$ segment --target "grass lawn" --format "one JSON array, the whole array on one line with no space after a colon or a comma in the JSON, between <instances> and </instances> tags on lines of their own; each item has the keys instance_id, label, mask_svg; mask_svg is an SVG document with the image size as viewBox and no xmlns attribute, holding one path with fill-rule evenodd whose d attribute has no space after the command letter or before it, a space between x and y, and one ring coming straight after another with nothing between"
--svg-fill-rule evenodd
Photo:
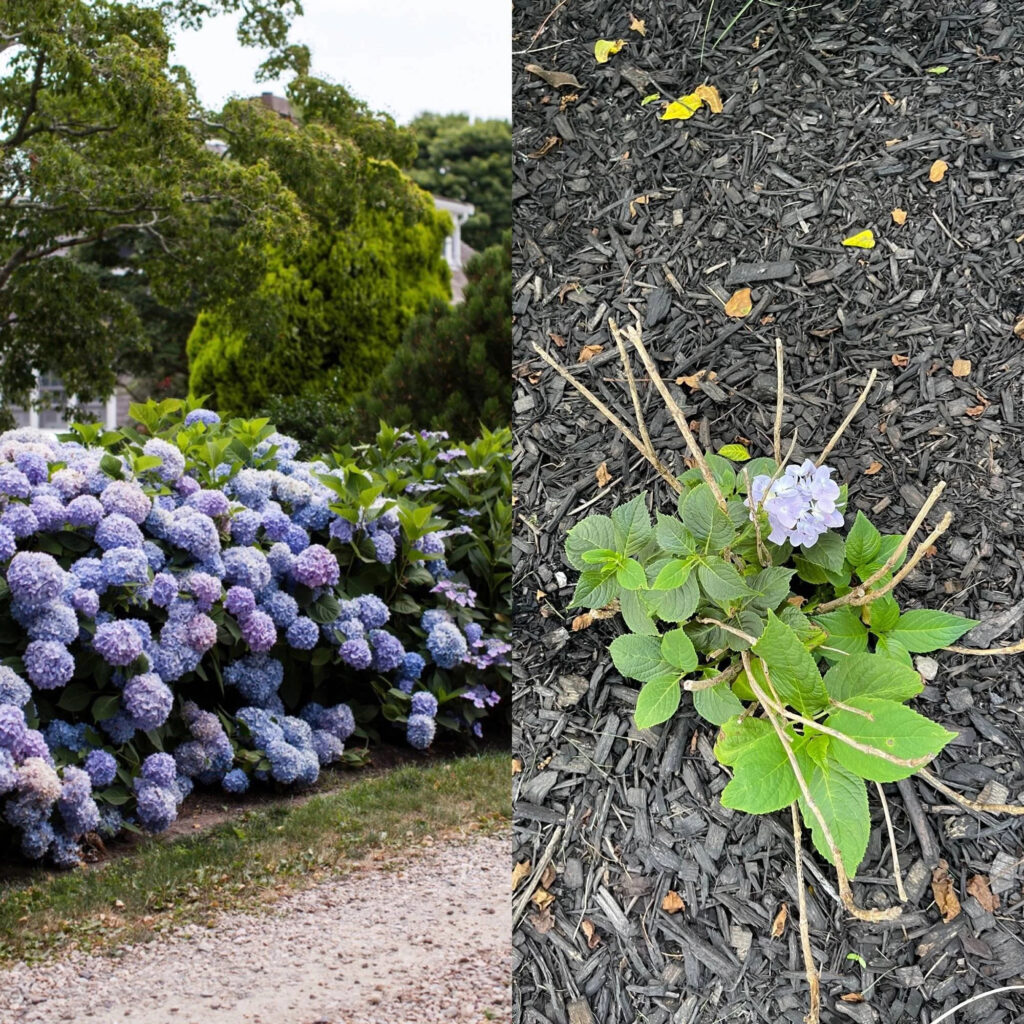
<instances>
[{"instance_id":1,"label":"grass lawn","mask_svg":"<svg viewBox=\"0 0 1024 1024\"><path fill-rule=\"evenodd\" d=\"M298 803L266 804L195 835L169 842L146 840L132 854L63 875L37 869L17 880L0 880L0 963L21 959L39 959L71 948L108 949L129 942L145 941L175 925L190 922L212 925L221 912L233 909L258 910L292 887L305 886L369 864L381 868L392 856L427 839L504 827L512 814L509 755L492 753L437 762L427 766L401 766L383 774L345 780L338 788Z\"/></svg>"}]
</instances>

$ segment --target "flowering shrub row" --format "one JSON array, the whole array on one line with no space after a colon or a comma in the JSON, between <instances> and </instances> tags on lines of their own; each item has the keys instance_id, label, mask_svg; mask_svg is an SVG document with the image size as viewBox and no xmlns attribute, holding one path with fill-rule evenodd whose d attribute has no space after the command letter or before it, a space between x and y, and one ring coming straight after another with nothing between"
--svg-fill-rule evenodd
<instances>
[{"instance_id":1,"label":"flowering shrub row","mask_svg":"<svg viewBox=\"0 0 1024 1024\"><path fill-rule=\"evenodd\" d=\"M0 435L0 831L28 856L71 867L79 861L81 837L94 830L110 836L125 827L157 832L172 823L182 800L196 783L243 793L253 780L309 785L323 766L343 759L345 741L399 728L416 749L429 747L438 728L478 735L507 675L507 642L493 633L491 612L478 608L472 580L448 559L451 543L475 536L472 502L440 519L430 498L399 464L360 465L353 453L310 462L297 460L298 445L262 420L221 422L215 413L173 400L132 408L142 431L81 425L60 439L26 430ZM465 493L466 454L437 437L391 434L396 446L431 444L456 493Z\"/></svg>"}]
</instances>

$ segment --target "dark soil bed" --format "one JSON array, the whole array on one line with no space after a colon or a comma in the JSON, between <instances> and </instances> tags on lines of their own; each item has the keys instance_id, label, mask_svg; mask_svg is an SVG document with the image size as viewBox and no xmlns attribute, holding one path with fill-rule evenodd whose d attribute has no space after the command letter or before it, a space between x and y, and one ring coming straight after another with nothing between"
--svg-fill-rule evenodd
<instances>
[{"instance_id":1,"label":"dark soil bed","mask_svg":"<svg viewBox=\"0 0 1024 1024\"><path fill-rule=\"evenodd\" d=\"M1014 333L1024 300L1024 4L943 0L829 4L797 10L755 2L716 51L710 46L740 2L717 3L701 65L706 5L636 0L631 13L645 22L646 36L630 30L630 6L593 0L516 0L514 11L516 454L516 696L513 747L523 766L517 777L516 859L553 865L551 918L525 906L515 929L515 1001L522 1024L800 1022L807 1007L795 917L797 895L788 814L752 818L722 809L717 796L728 779L711 754L715 731L685 705L673 722L641 735L630 722L636 690L614 673L605 646L623 627L617 618L574 633L567 607L575 577L561 555L566 529L648 488L653 508L674 506L669 490L630 445L530 350L536 342L567 365L629 423L633 414L606 320L633 323L633 306L664 379L710 370L698 390L672 386L708 447L748 438L755 455L771 454L775 334L786 351L787 440L799 429L798 453L817 454L876 367L880 380L829 462L850 485L851 510L864 509L885 532L902 532L937 480L948 486L927 524L951 509L956 522L898 592L903 604L938 607L983 620L963 643L980 647L1012 642L1024 631L1024 338ZM969 997L1024 982L1024 821L963 812L920 781L886 787L910 898L900 920L883 926L852 921L838 905L829 866L810 851L805 855L812 947L822 968L823 1022L927 1024ZM932 767L965 795L1024 791L1024 660L939 655L939 672L920 698L923 710L959 734ZM862 906L896 901L882 818L876 807L872 840L854 889ZM720 89L725 111L664 123L650 93L672 100L706 80ZM679 473L685 446L649 383L640 382L654 445ZM1024 990L983 998L956 1012L955 1021L1007 1024L1024 1020ZM933 901L930 872L944 858L964 909L947 923ZM742 321L725 316L723 302L744 284L752 287L753 312ZM966 889L973 875L987 876L1000 905L990 913ZM582 87L555 88L524 68L530 64L575 75ZM592 46L598 38L629 41L605 66L595 63ZM872 250L842 247L841 240L868 228L876 235ZM681 895L686 909L670 916L660 906L669 889ZM769 934L783 904L791 913L780 938ZM928 181L937 158L949 164L941 182ZM581 350L593 344L604 350L581 366ZM967 376L952 375L954 359L971 361ZM594 475L603 462L612 480L602 488Z\"/></svg>"}]
</instances>

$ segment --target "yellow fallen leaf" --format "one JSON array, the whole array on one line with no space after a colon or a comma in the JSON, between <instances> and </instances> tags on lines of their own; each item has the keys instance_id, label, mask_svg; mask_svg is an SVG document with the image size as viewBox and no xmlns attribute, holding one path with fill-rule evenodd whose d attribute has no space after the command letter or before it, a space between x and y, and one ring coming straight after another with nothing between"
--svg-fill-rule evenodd
<instances>
[{"instance_id":1,"label":"yellow fallen leaf","mask_svg":"<svg viewBox=\"0 0 1024 1024\"><path fill-rule=\"evenodd\" d=\"M929 173L929 181L933 183L937 183L942 181L948 168L948 164L944 160L938 159L931 166Z\"/></svg>"},{"instance_id":2,"label":"yellow fallen leaf","mask_svg":"<svg viewBox=\"0 0 1024 1024\"><path fill-rule=\"evenodd\" d=\"M531 871L531 862L528 858L524 860L516 863L512 873L512 889L515 890L529 875Z\"/></svg>"},{"instance_id":3,"label":"yellow fallen leaf","mask_svg":"<svg viewBox=\"0 0 1024 1024\"><path fill-rule=\"evenodd\" d=\"M783 903L779 911L773 921L770 932L770 938L780 938L784 932L788 914L788 907L786 903Z\"/></svg>"},{"instance_id":4,"label":"yellow fallen leaf","mask_svg":"<svg viewBox=\"0 0 1024 1024\"><path fill-rule=\"evenodd\" d=\"M555 895L539 886L531 896L531 900L536 906L542 910L549 908L555 899Z\"/></svg>"},{"instance_id":5,"label":"yellow fallen leaf","mask_svg":"<svg viewBox=\"0 0 1024 1024\"><path fill-rule=\"evenodd\" d=\"M583 363L587 362L603 351L603 346L599 344L591 344L583 347L578 358L578 362Z\"/></svg>"},{"instance_id":6,"label":"yellow fallen leaf","mask_svg":"<svg viewBox=\"0 0 1024 1024\"><path fill-rule=\"evenodd\" d=\"M645 194L635 197L629 204L630 217L632 218L636 216L637 212L636 205L645 205L649 203L649 196Z\"/></svg>"},{"instance_id":7,"label":"yellow fallen leaf","mask_svg":"<svg viewBox=\"0 0 1024 1024\"><path fill-rule=\"evenodd\" d=\"M882 97L888 105L893 105L897 102L891 95L888 91L882 93Z\"/></svg>"},{"instance_id":8,"label":"yellow fallen leaf","mask_svg":"<svg viewBox=\"0 0 1024 1024\"><path fill-rule=\"evenodd\" d=\"M595 476L600 487L605 487L611 482L612 477L607 468L607 464L603 461L597 468L595 472Z\"/></svg>"},{"instance_id":9,"label":"yellow fallen leaf","mask_svg":"<svg viewBox=\"0 0 1024 1024\"><path fill-rule=\"evenodd\" d=\"M716 87L709 85L705 83L698 86L693 93L706 103L713 114L718 114L723 112L723 104L719 93Z\"/></svg>"},{"instance_id":10,"label":"yellow fallen leaf","mask_svg":"<svg viewBox=\"0 0 1024 1024\"><path fill-rule=\"evenodd\" d=\"M630 21L630 30L638 33L643 36L646 35L645 23L643 19L639 19L631 12L629 13Z\"/></svg>"},{"instance_id":11,"label":"yellow fallen leaf","mask_svg":"<svg viewBox=\"0 0 1024 1024\"><path fill-rule=\"evenodd\" d=\"M866 249L871 249L875 247L875 239L872 231L868 229L857 233L843 240L842 245Z\"/></svg>"},{"instance_id":12,"label":"yellow fallen leaf","mask_svg":"<svg viewBox=\"0 0 1024 1024\"><path fill-rule=\"evenodd\" d=\"M907 217L907 211L900 208L896 208L891 211L891 215L894 222L899 225L905 224Z\"/></svg>"},{"instance_id":13,"label":"yellow fallen leaf","mask_svg":"<svg viewBox=\"0 0 1024 1024\"><path fill-rule=\"evenodd\" d=\"M661 116L660 120L689 119L704 104L701 98L696 92L681 97L669 104Z\"/></svg>"},{"instance_id":14,"label":"yellow fallen leaf","mask_svg":"<svg viewBox=\"0 0 1024 1024\"><path fill-rule=\"evenodd\" d=\"M596 41L594 49L595 58L598 63L605 63L609 60L610 56L619 52L628 43L622 39L614 41L600 39Z\"/></svg>"},{"instance_id":15,"label":"yellow fallen leaf","mask_svg":"<svg viewBox=\"0 0 1024 1024\"><path fill-rule=\"evenodd\" d=\"M954 377L961 378L967 377L971 372L972 364L970 360L959 358L953 360L952 369L952 374Z\"/></svg>"},{"instance_id":16,"label":"yellow fallen leaf","mask_svg":"<svg viewBox=\"0 0 1024 1024\"><path fill-rule=\"evenodd\" d=\"M670 914L677 913L685 909L685 903L677 892L673 890L669 890L663 899L661 905L661 909Z\"/></svg>"},{"instance_id":17,"label":"yellow fallen leaf","mask_svg":"<svg viewBox=\"0 0 1024 1024\"><path fill-rule=\"evenodd\" d=\"M752 308L751 289L749 287L736 290L725 305L724 310L727 316L737 318L743 318L750 314Z\"/></svg>"}]
</instances>

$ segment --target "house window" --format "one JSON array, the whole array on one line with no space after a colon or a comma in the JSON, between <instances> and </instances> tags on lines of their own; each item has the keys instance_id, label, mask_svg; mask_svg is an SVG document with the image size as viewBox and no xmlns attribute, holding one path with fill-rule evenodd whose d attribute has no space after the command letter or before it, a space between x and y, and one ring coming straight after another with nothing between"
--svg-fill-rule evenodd
<instances>
[{"instance_id":1,"label":"house window","mask_svg":"<svg viewBox=\"0 0 1024 1024\"><path fill-rule=\"evenodd\" d=\"M80 402L72 395L68 395L62 381L57 375L46 373L37 375L37 385L32 394L31 406L11 410L18 427L28 427L54 433L64 432L72 422L82 419L96 420L103 423L108 430L117 426L117 403L116 394L105 400L86 402ZM69 414L65 417L65 406Z\"/></svg>"}]
</instances>

